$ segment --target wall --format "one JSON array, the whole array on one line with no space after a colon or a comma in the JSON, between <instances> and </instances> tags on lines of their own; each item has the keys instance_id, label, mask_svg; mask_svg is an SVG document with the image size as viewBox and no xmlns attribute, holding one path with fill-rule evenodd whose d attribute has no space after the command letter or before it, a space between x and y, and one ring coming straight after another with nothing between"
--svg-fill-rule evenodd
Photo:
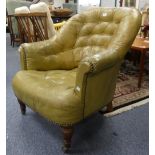
<instances>
[{"instance_id":1,"label":"wall","mask_svg":"<svg viewBox=\"0 0 155 155\"><path fill-rule=\"evenodd\" d=\"M106 7L115 7L115 0L101 0L101 6Z\"/></svg>"},{"instance_id":2,"label":"wall","mask_svg":"<svg viewBox=\"0 0 155 155\"><path fill-rule=\"evenodd\" d=\"M96 7L100 5L100 0L78 0L78 13L83 12L81 11L87 10L93 7Z\"/></svg>"},{"instance_id":3,"label":"wall","mask_svg":"<svg viewBox=\"0 0 155 155\"><path fill-rule=\"evenodd\" d=\"M144 6L149 4L149 0L138 0L140 1L139 6L140 11Z\"/></svg>"},{"instance_id":4,"label":"wall","mask_svg":"<svg viewBox=\"0 0 155 155\"><path fill-rule=\"evenodd\" d=\"M115 0L101 0L101 6L108 7L114 7L115 5ZM141 9L145 4L149 4L149 0L138 0L139 2L139 8ZM117 0L117 6L119 6L119 0Z\"/></svg>"},{"instance_id":5,"label":"wall","mask_svg":"<svg viewBox=\"0 0 155 155\"><path fill-rule=\"evenodd\" d=\"M65 3L65 0L54 0L54 6L57 7L62 7L62 4Z\"/></svg>"}]
</instances>

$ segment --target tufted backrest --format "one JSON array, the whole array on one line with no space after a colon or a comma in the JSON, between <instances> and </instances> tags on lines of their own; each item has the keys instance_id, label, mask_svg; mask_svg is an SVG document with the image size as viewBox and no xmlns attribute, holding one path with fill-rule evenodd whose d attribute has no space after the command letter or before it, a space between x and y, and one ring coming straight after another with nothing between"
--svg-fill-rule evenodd
<instances>
[{"instance_id":1,"label":"tufted backrest","mask_svg":"<svg viewBox=\"0 0 155 155\"><path fill-rule=\"evenodd\" d=\"M114 57L120 63L129 48L133 42L138 32L141 22L141 16L140 12L136 9L132 8L108 8L98 7L100 8L95 8L81 13L74 16L68 20L56 35L50 39L46 43L46 48L42 47L40 52L33 53L37 55L37 59L35 61L31 61L31 54L29 61L31 62L27 69L47 70L56 69L70 69L77 68L81 61L90 60L95 62L99 58L104 58L110 56L111 61ZM34 44L32 47L35 52L35 46L39 46ZM27 57L29 57L29 51L27 51ZM26 45L25 48L30 46L32 45ZM40 60L43 60L41 64Z\"/></svg>"},{"instance_id":2,"label":"tufted backrest","mask_svg":"<svg viewBox=\"0 0 155 155\"><path fill-rule=\"evenodd\" d=\"M127 49L133 41L138 31L141 20L139 11L137 9L125 8L101 8L101 7L86 11L80 14L74 16L62 27L59 34L53 39L54 46L53 50L59 58L59 54L64 62L64 58L68 59L65 55L70 56L73 62L71 68L77 67L80 61L86 57L89 57L100 53L117 51L118 56L121 60L125 54ZM70 63L67 59L65 64L67 65L67 61Z\"/></svg>"}]
</instances>

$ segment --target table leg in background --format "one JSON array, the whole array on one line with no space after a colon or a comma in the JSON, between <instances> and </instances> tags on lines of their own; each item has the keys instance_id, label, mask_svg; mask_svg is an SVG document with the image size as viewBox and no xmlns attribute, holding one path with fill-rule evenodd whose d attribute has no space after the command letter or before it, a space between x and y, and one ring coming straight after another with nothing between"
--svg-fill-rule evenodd
<instances>
[{"instance_id":1,"label":"table leg in background","mask_svg":"<svg viewBox=\"0 0 155 155\"><path fill-rule=\"evenodd\" d=\"M144 70L144 63L145 59L146 51L142 50L141 52L140 63L140 70L138 80L138 88L141 88L142 79Z\"/></svg>"}]
</instances>

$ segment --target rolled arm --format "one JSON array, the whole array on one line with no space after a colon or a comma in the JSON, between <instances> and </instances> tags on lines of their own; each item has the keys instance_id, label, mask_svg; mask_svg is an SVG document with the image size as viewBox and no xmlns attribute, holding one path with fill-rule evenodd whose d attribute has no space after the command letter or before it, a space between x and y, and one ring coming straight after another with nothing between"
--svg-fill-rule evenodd
<instances>
[{"instance_id":1,"label":"rolled arm","mask_svg":"<svg viewBox=\"0 0 155 155\"><path fill-rule=\"evenodd\" d=\"M57 47L51 39L47 40L38 42L30 43L25 43L20 46L19 51L20 55L21 69L24 70L47 70L49 68L50 62L48 61L50 61L47 57L56 53L57 51Z\"/></svg>"},{"instance_id":2,"label":"rolled arm","mask_svg":"<svg viewBox=\"0 0 155 155\"><path fill-rule=\"evenodd\" d=\"M83 95L80 93L84 91L86 82L88 75L93 74L97 74L97 73L107 69L114 66L116 64L121 61L119 55L117 54L118 52L112 50L112 49L108 51L110 52L105 52L98 54L95 55L91 57L83 59L79 65L77 73L76 81L76 85L75 90L76 94L81 95L79 96Z\"/></svg>"},{"instance_id":3,"label":"rolled arm","mask_svg":"<svg viewBox=\"0 0 155 155\"><path fill-rule=\"evenodd\" d=\"M112 66L117 63L120 59L118 54L116 53L118 52L114 52L108 51L110 52L99 53L101 54L95 54L93 57L89 58L85 58L87 59L83 60L82 64L84 62L88 62L90 67L90 68L89 72L92 73L96 73L101 71Z\"/></svg>"}]
</instances>

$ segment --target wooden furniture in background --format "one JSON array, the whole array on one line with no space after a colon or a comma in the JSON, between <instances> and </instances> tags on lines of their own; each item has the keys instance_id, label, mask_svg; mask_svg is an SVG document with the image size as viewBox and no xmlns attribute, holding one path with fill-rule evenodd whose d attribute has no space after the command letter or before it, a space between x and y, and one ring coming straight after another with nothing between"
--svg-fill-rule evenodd
<instances>
[{"instance_id":1,"label":"wooden furniture in background","mask_svg":"<svg viewBox=\"0 0 155 155\"><path fill-rule=\"evenodd\" d=\"M138 87L141 88L142 79L144 70L144 63L146 54L149 50L149 40L145 39L147 38L136 37L136 38L133 43L131 47L131 50L134 51L140 52L141 56L140 57L140 69L138 79Z\"/></svg>"},{"instance_id":2,"label":"wooden furniture in background","mask_svg":"<svg viewBox=\"0 0 155 155\"><path fill-rule=\"evenodd\" d=\"M120 7L122 7L123 3L123 0L120 0L119 3L120 3Z\"/></svg>"},{"instance_id":3,"label":"wooden furniture in background","mask_svg":"<svg viewBox=\"0 0 155 155\"><path fill-rule=\"evenodd\" d=\"M142 17L141 28L141 32L144 38L147 37L149 37L149 7L146 7L142 12Z\"/></svg>"},{"instance_id":4,"label":"wooden furniture in background","mask_svg":"<svg viewBox=\"0 0 155 155\"><path fill-rule=\"evenodd\" d=\"M12 21L14 17L13 15L7 15L7 19L10 36L11 44L14 48L14 44L15 42L20 43L21 41L20 36L19 38L18 34L14 34L12 23Z\"/></svg>"},{"instance_id":5,"label":"wooden furniture in background","mask_svg":"<svg viewBox=\"0 0 155 155\"><path fill-rule=\"evenodd\" d=\"M46 40L50 37L48 37L47 22L47 14L45 13L31 13L30 12L29 17L33 25L34 35L34 37L35 41L39 41Z\"/></svg>"},{"instance_id":6,"label":"wooden furniture in background","mask_svg":"<svg viewBox=\"0 0 155 155\"><path fill-rule=\"evenodd\" d=\"M149 25L143 25L142 27L141 25L140 32L140 36L144 38L149 37Z\"/></svg>"},{"instance_id":7,"label":"wooden furniture in background","mask_svg":"<svg viewBox=\"0 0 155 155\"><path fill-rule=\"evenodd\" d=\"M22 13L20 14L16 14L14 15L16 19L18 24L18 28L21 40L23 40L21 41L25 43L26 42L30 43L28 42L32 42L34 41L34 37L33 33L32 24L29 17L29 13Z\"/></svg>"},{"instance_id":8,"label":"wooden furniture in background","mask_svg":"<svg viewBox=\"0 0 155 155\"><path fill-rule=\"evenodd\" d=\"M39 13L35 12L37 13L15 14L16 19L17 19L19 31L20 33L20 37L23 43L24 42L35 42L39 41L46 40L50 37L48 37L47 24L47 14L45 13Z\"/></svg>"},{"instance_id":9,"label":"wooden furniture in background","mask_svg":"<svg viewBox=\"0 0 155 155\"><path fill-rule=\"evenodd\" d=\"M59 9L55 9L50 12L55 16L64 17L66 17L72 14L74 12L70 9L66 8L62 9L61 8Z\"/></svg>"}]
</instances>

